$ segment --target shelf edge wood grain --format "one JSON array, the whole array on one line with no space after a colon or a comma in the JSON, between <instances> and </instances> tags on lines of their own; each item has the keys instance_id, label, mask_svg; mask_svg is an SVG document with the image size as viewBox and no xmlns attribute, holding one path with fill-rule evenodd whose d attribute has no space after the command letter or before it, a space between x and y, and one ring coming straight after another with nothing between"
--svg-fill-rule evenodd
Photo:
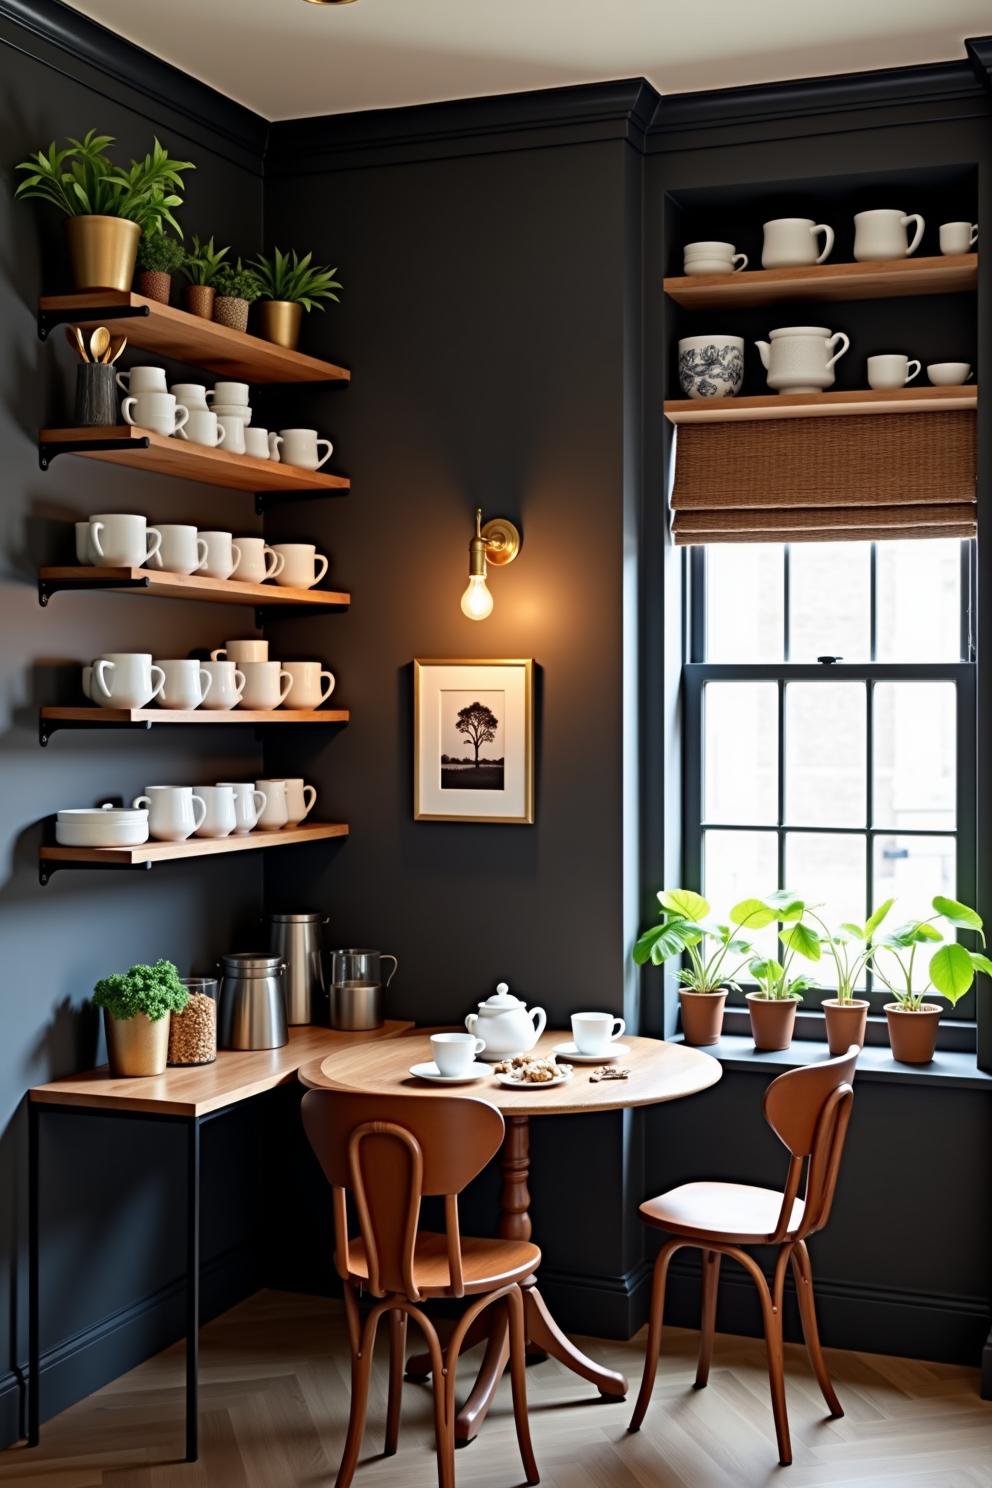
<instances>
[{"instance_id":1,"label":"shelf edge wood grain","mask_svg":"<svg viewBox=\"0 0 992 1488\"><path fill-rule=\"evenodd\" d=\"M45 706L40 711L41 720L65 725L79 723L97 727L127 724L203 724L254 725L287 724L339 724L350 722L350 710L329 708L264 710L199 708L193 710L160 708L130 709L105 708L92 704L76 706Z\"/></svg>"},{"instance_id":2,"label":"shelf edge wood grain","mask_svg":"<svg viewBox=\"0 0 992 1488\"><path fill-rule=\"evenodd\" d=\"M184 575L143 568L71 565L42 567L38 572L39 581L56 589L85 591L99 589L105 592L144 594L153 597L201 600L231 605L336 608L350 605L351 597L349 592L279 586L275 584L213 579L199 574Z\"/></svg>"},{"instance_id":3,"label":"shelf edge wood grain","mask_svg":"<svg viewBox=\"0 0 992 1488\"><path fill-rule=\"evenodd\" d=\"M40 860L65 867L74 864L81 866L108 864L119 866L141 866L188 859L195 859L258 849L262 850L344 837L349 834L349 825L341 823L314 823L273 831L257 831L241 836L216 839L189 839L183 842L150 841L140 846L115 848L86 848L44 844L40 850Z\"/></svg>"},{"instance_id":4,"label":"shelf edge wood grain","mask_svg":"<svg viewBox=\"0 0 992 1488\"><path fill-rule=\"evenodd\" d=\"M163 355L229 378L258 383L313 382L349 382L351 375L347 369L203 318L133 293L107 290L60 296L43 296L38 303L41 321L73 323L91 329L103 323L102 311L110 309L116 313L108 323L115 333L127 334L129 345Z\"/></svg>"},{"instance_id":5,"label":"shelf edge wood grain","mask_svg":"<svg viewBox=\"0 0 992 1488\"><path fill-rule=\"evenodd\" d=\"M663 406L665 416L674 424L691 423L707 423L892 413L907 414L928 412L973 410L977 409L977 386L911 387L892 390L857 390L812 394L774 394L751 397L667 400Z\"/></svg>"},{"instance_id":6,"label":"shelf edge wood grain","mask_svg":"<svg viewBox=\"0 0 992 1488\"><path fill-rule=\"evenodd\" d=\"M669 277L663 280L664 292L683 308L700 310L769 305L791 299L835 302L977 291L978 254L966 254L886 261L829 264L725 274Z\"/></svg>"}]
</instances>

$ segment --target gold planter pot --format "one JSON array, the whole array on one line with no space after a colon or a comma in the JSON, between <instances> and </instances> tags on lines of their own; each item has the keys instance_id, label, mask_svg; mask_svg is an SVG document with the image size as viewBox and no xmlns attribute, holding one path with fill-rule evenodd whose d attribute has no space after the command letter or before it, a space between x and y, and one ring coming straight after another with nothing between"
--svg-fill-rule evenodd
<instances>
[{"instance_id":1,"label":"gold planter pot","mask_svg":"<svg viewBox=\"0 0 992 1488\"><path fill-rule=\"evenodd\" d=\"M127 291L131 289L141 229L137 223L125 219L99 215L66 217L65 222L73 278L77 290L105 289Z\"/></svg>"},{"instance_id":2,"label":"gold planter pot","mask_svg":"<svg viewBox=\"0 0 992 1488\"><path fill-rule=\"evenodd\" d=\"M118 1077L154 1076L165 1073L167 1062L171 1014L154 1021L144 1014L137 1014L130 1019L117 1020L104 1008L105 1028L111 1074Z\"/></svg>"},{"instance_id":3,"label":"gold planter pot","mask_svg":"<svg viewBox=\"0 0 992 1488\"><path fill-rule=\"evenodd\" d=\"M274 300L260 302L260 335L265 339L289 349L295 350L298 345L302 316L302 306L297 303Z\"/></svg>"}]
</instances>

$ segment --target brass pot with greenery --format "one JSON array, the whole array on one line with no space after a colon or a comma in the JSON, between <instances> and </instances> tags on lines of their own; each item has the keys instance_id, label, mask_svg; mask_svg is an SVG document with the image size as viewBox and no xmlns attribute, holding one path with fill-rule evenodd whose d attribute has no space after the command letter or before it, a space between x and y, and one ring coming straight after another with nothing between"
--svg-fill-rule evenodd
<instances>
[{"instance_id":1,"label":"brass pot with greenery","mask_svg":"<svg viewBox=\"0 0 992 1488\"><path fill-rule=\"evenodd\" d=\"M312 251L300 258L295 249L284 255L277 246L271 257L261 254L251 265L261 284L261 297L259 334L264 338L289 349L297 349L303 310L325 309L320 300L329 299L339 303L339 296L333 292L343 286L333 277L338 269L312 265Z\"/></svg>"},{"instance_id":2,"label":"brass pot with greenery","mask_svg":"<svg viewBox=\"0 0 992 1488\"><path fill-rule=\"evenodd\" d=\"M213 235L203 243L195 234L192 239L192 249L185 254L180 271L188 281L185 291L185 307L188 312L208 320L213 320L216 290L215 285L217 276L230 247L215 248Z\"/></svg>"},{"instance_id":3,"label":"brass pot with greenery","mask_svg":"<svg viewBox=\"0 0 992 1488\"><path fill-rule=\"evenodd\" d=\"M114 163L107 152L114 139L89 130L82 139L70 138L60 150L54 143L15 167L25 174L14 194L19 198L40 198L65 213L70 260L76 290L130 290L141 233L161 233L166 225L181 232L171 209L182 205L183 172L195 168L191 162L172 160L156 137L151 154L125 168Z\"/></svg>"},{"instance_id":4,"label":"brass pot with greenery","mask_svg":"<svg viewBox=\"0 0 992 1488\"><path fill-rule=\"evenodd\" d=\"M237 331L247 331L249 307L261 294L261 286L253 270L244 268L239 257L236 267L222 263L214 279L215 297L213 320Z\"/></svg>"},{"instance_id":5,"label":"brass pot with greenery","mask_svg":"<svg viewBox=\"0 0 992 1488\"><path fill-rule=\"evenodd\" d=\"M170 303L173 273L184 263L186 255L182 243L160 230L141 234L137 252L137 270L135 280L135 290L146 298L165 304Z\"/></svg>"},{"instance_id":6,"label":"brass pot with greenery","mask_svg":"<svg viewBox=\"0 0 992 1488\"><path fill-rule=\"evenodd\" d=\"M125 973L115 973L97 983L94 989L93 1002L103 1009L111 1075L119 1077L153 1076L164 1073L167 1062L171 1013L183 1013L190 996L179 977L176 966L168 960L160 960L153 965L135 964Z\"/></svg>"},{"instance_id":7,"label":"brass pot with greenery","mask_svg":"<svg viewBox=\"0 0 992 1488\"><path fill-rule=\"evenodd\" d=\"M972 986L977 971L992 976L992 961L981 952L970 950L955 940L947 941L935 922L945 920L950 926L976 933L984 947L983 919L973 908L940 895L932 899L933 917L912 920L873 940L871 963L873 970L895 999L884 1006L893 1058L905 1064L926 1064L933 1060L942 1008L927 998L932 991L954 1006ZM916 962L920 946L941 946L933 952L925 979L918 976Z\"/></svg>"},{"instance_id":8,"label":"brass pot with greenery","mask_svg":"<svg viewBox=\"0 0 992 1488\"><path fill-rule=\"evenodd\" d=\"M890 898L876 909L863 926L848 922L843 923L833 932L815 909L807 909L807 915L820 930L822 947L833 958L836 982L836 997L822 1001L829 1052L834 1056L844 1055L853 1044L864 1047L869 1007L868 998L860 998L854 995L872 957L872 939L895 901Z\"/></svg>"}]
</instances>

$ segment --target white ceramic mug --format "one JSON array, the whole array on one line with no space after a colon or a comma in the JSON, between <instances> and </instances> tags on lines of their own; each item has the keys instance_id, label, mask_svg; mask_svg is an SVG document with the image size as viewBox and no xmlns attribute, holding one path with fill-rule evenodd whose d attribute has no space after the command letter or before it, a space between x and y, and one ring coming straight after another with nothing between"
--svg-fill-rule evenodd
<instances>
[{"instance_id":1,"label":"white ceramic mug","mask_svg":"<svg viewBox=\"0 0 992 1488\"><path fill-rule=\"evenodd\" d=\"M228 785L197 786L197 795L205 802L205 809L202 821L195 831L194 835L205 838L224 838L235 832L238 821L233 787Z\"/></svg>"},{"instance_id":2,"label":"white ceramic mug","mask_svg":"<svg viewBox=\"0 0 992 1488\"><path fill-rule=\"evenodd\" d=\"M185 405L190 412L207 410L206 393L206 388L204 384L192 383L177 383L169 386L169 392L175 396L178 404Z\"/></svg>"},{"instance_id":3,"label":"white ceramic mug","mask_svg":"<svg viewBox=\"0 0 992 1488\"><path fill-rule=\"evenodd\" d=\"M978 239L978 225L968 222L950 222L939 225L939 242L941 253L945 255L967 254Z\"/></svg>"},{"instance_id":4,"label":"white ceramic mug","mask_svg":"<svg viewBox=\"0 0 992 1488\"><path fill-rule=\"evenodd\" d=\"M867 374L869 386L874 389L887 389L903 387L911 381L919 374L922 364L918 359L911 360L902 354L879 354L867 358Z\"/></svg>"},{"instance_id":5,"label":"white ceramic mug","mask_svg":"<svg viewBox=\"0 0 992 1488\"><path fill-rule=\"evenodd\" d=\"M233 660L212 660L201 664L202 668L210 675L211 684L206 693L202 706L209 710L229 710L236 706L244 689L246 679Z\"/></svg>"},{"instance_id":6,"label":"white ceramic mug","mask_svg":"<svg viewBox=\"0 0 992 1488\"><path fill-rule=\"evenodd\" d=\"M269 432L265 429L257 427L244 427L245 452L247 456L267 461L269 457Z\"/></svg>"},{"instance_id":7,"label":"white ceramic mug","mask_svg":"<svg viewBox=\"0 0 992 1488\"><path fill-rule=\"evenodd\" d=\"M74 523L76 560L80 565L93 566L98 562L97 556L92 546L90 534L90 520L85 520Z\"/></svg>"},{"instance_id":8,"label":"white ceramic mug","mask_svg":"<svg viewBox=\"0 0 992 1488\"><path fill-rule=\"evenodd\" d=\"M206 802L189 786L147 786L144 794L136 798L132 804L135 810L145 806L149 812L149 835L154 839L162 841L184 841L200 829L206 813Z\"/></svg>"},{"instance_id":9,"label":"white ceramic mug","mask_svg":"<svg viewBox=\"0 0 992 1488\"><path fill-rule=\"evenodd\" d=\"M925 226L924 218L918 214L905 214L895 209L874 209L855 214L854 259L860 262L903 258L913 254L921 242ZM911 242L908 237L907 226L915 223L915 231Z\"/></svg>"},{"instance_id":10,"label":"white ceramic mug","mask_svg":"<svg viewBox=\"0 0 992 1488\"><path fill-rule=\"evenodd\" d=\"M166 392L144 392L139 395L126 397L122 404L122 416L127 424L147 429L165 436L177 435L184 428L189 416L189 410L183 405L178 404L174 396Z\"/></svg>"},{"instance_id":11,"label":"white ceramic mug","mask_svg":"<svg viewBox=\"0 0 992 1488\"><path fill-rule=\"evenodd\" d=\"M143 709L161 693L165 679L163 670L154 663L150 653L106 653L94 659L91 688L93 700L105 708Z\"/></svg>"},{"instance_id":12,"label":"white ceramic mug","mask_svg":"<svg viewBox=\"0 0 992 1488\"><path fill-rule=\"evenodd\" d=\"M234 798L236 824L233 830L235 835L244 835L256 829L261 812L266 804L266 793L258 790L252 782L219 782L217 786L230 788L233 792Z\"/></svg>"},{"instance_id":13,"label":"white ceramic mug","mask_svg":"<svg viewBox=\"0 0 992 1488\"><path fill-rule=\"evenodd\" d=\"M203 446L217 448L226 442L226 431L219 423L215 413L204 408L194 408L189 411L189 416L184 427L177 431L179 437Z\"/></svg>"},{"instance_id":14,"label":"white ceramic mug","mask_svg":"<svg viewBox=\"0 0 992 1488\"><path fill-rule=\"evenodd\" d=\"M931 384L937 386L953 386L962 385L969 381L973 374L971 365L963 362L943 362L926 365L927 375Z\"/></svg>"},{"instance_id":15,"label":"white ceramic mug","mask_svg":"<svg viewBox=\"0 0 992 1488\"><path fill-rule=\"evenodd\" d=\"M606 1052L610 1043L620 1038L625 1030L625 1019L607 1013L593 1012L580 1012L571 1016L571 1025L574 1042L580 1053L593 1056Z\"/></svg>"},{"instance_id":16,"label":"white ceramic mug","mask_svg":"<svg viewBox=\"0 0 992 1488\"><path fill-rule=\"evenodd\" d=\"M246 680L238 706L247 710L272 711L283 705L292 681L289 674L282 669L279 661L258 661L239 663Z\"/></svg>"},{"instance_id":17,"label":"white ceramic mug","mask_svg":"<svg viewBox=\"0 0 992 1488\"><path fill-rule=\"evenodd\" d=\"M239 454L245 454L245 430L244 423L239 417L228 414L226 415L216 415L220 428L223 432L223 442L225 449L228 453Z\"/></svg>"},{"instance_id":18,"label":"white ceramic mug","mask_svg":"<svg viewBox=\"0 0 992 1488\"><path fill-rule=\"evenodd\" d=\"M159 529L161 536L160 548L149 560L149 566L167 572L188 575L200 568L206 558L207 548L206 542L199 536L197 527L186 524L162 524Z\"/></svg>"},{"instance_id":19,"label":"white ceramic mug","mask_svg":"<svg viewBox=\"0 0 992 1488\"><path fill-rule=\"evenodd\" d=\"M166 372L164 368L153 366L137 366L125 371L117 372L115 378L117 385L124 393L136 396L146 393L167 393Z\"/></svg>"},{"instance_id":20,"label":"white ceramic mug","mask_svg":"<svg viewBox=\"0 0 992 1488\"><path fill-rule=\"evenodd\" d=\"M135 514L107 513L93 516L88 523L90 561L111 566L140 567L156 558L160 551L162 539L161 529L148 526L145 516ZM77 524L77 555L79 542L78 529L81 524Z\"/></svg>"},{"instance_id":21,"label":"white ceramic mug","mask_svg":"<svg viewBox=\"0 0 992 1488\"><path fill-rule=\"evenodd\" d=\"M286 778L281 780L273 779L259 780L256 784L258 789L271 794L273 787L285 787L285 793L287 818L285 824L290 827L298 826L309 814L317 800L317 792L314 786L305 782L302 778Z\"/></svg>"},{"instance_id":22,"label":"white ceramic mug","mask_svg":"<svg viewBox=\"0 0 992 1488\"><path fill-rule=\"evenodd\" d=\"M277 585L310 589L323 579L328 571L329 561L326 556L317 553L315 545L308 543L278 543L273 545L274 550L283 560L283 565L273 573Z\"/></svg>"},{"instance_id":23,"label":"white ceramic mug","mask_svg":"<svg viewBox=\"0 0 992 1488\"><path fill-rule=\"evenodd\" d=\"M829 225L816 223L811 219L781 218L771 220L763 225L762 267L766 269L820 264L826 260L834 247L835 233ZM819 234L823 234L824 242L821 250L817 239Z\"/></svg>"},{"instance_id":24,"label":"white ceramic mug","mask_svg":"<svg viewBox=\"0 0 992 1488\"><path fill-rule=\"evenodd\" d=\"M284 565L284 559L260 537L252 536L240 536L236 539L240 555L234 574L234 578L244 582L261 583L273 578L279 573Z\"/></svg>"},{"instance_id":25,"label":"white ceramic mug","mask_svg":"<svg viewBox=\"0 0 992 1488\"><path fill-rule=\"evenodd\" d=\"M325 464L333 452L333 445L330 440L319 437L316 429L283 429L278 433L276 448L281 451L281 459L287 464L310 470L317 470ZM321 445L327 447L325 452L321 457L320 452Z\"/></svg>"},{"instance_id":26,"label":"white ceramic mug","mask_svg":"<svg viewBox=\"0 0 992 1488\"><path fill-rule=\"evenodd\" d=\"M164 684L157 700L160 707L179 710L192 710L201 706L211 690L213 680L210 672L196 659L159 659L156 663L164 673Z\"/></svg>"},{"instance_id":27,"label":"white ceramic mug","mask_svg":"<svg viewBox=\"0 0 992 1488\"><path fill-rule=\"evenodd\" d=\"M485 1050L485 1041L468 1033L453 1032L437 1034L430 1037L430 1044L434 1062L441 1075L451 1079L467 1073L476 1059Z\"/></svg>"},{"instance_id":28,"label":"white ceramic mug","mask_svg":"<svg viewBox=\"0 0 992 1488\"><path fill-rule=\"evenodd\" d=\"M264 639L238 639L227 641L224 647L214 649L211 653L211 661L229 660L239 667L246 662L267 662L269 658L269 641Z\"/></svg>"},{"instance_id":29,"label":"white ceramic mug","mask_svg":"<svg viewBox=\"0 0 992 1488\"><path fill-rule=\"evenodd\" d=\"M685 275L690 275L737 272L747 268L749 258L745 254L735 252L735 244L716 241L687 243L683 250L683 266Z\"/></svg>"},{"instance_id":30,"label":"white ceramic mug","mask_svg":"<svg viewBox=\"0 0 992 1488\"><path fill-rule=\"evenodd\" d=\"M265 798L256 823L257 828L261 830L281 830L288 825L288 812L285 782L280 780L266 782L257 782L255 790Z\"/></svg>"},{"instance_id":31,"label":"white ceramic mug","mask_svg":"<svg viewBox=\"0 0 992 1488\"><path fill-rule=\"evenodd\" d=\"M315 709L328 700L333 692L336 682L334 674L321 668L320 661L285 661L282 666L292 679L286 702L287 707L293 709Z\"/></svg>"},{"instance_id":32,"label":"white ceramic mug","mask_svg":"<svg viewBox=\"0 0 992 1488\"><path fill-rule=\"evenodd\" d=\"M225 405L247 406L249 402L249 385L243 382L227 381L221 381L216 383L213 389L208 391L206 395L208 400Z\"/></svg>"},{"instance_id":33,"label":"white ceramic mug","mask_svg":"<svg viewBox=\"0 0 992 1488\"><path fill-rule=\"evenodd\" d=\"M215 579L226 580L232 576L240 558L240 550L231 533L223 531L200 531L199 538L205 545L205 554L196 572Z\"/></svg>"}]
</instances>

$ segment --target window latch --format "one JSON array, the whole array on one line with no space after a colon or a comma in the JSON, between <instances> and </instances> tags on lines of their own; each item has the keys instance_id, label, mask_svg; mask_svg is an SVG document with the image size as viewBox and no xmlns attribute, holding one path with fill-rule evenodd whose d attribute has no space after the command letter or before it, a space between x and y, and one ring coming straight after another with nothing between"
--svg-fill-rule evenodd
<instances>
[{"instance_id":1,"label":"window latch","mask_svg":"<svg viewBox=\"0 0 992 1488\"><path fill-rule=\"evenodd\" d=\"M816 658L818 663L826 666L830 666L842 661L844 657L831 655L821 655Z\"/></svg>"}]
</instances>

